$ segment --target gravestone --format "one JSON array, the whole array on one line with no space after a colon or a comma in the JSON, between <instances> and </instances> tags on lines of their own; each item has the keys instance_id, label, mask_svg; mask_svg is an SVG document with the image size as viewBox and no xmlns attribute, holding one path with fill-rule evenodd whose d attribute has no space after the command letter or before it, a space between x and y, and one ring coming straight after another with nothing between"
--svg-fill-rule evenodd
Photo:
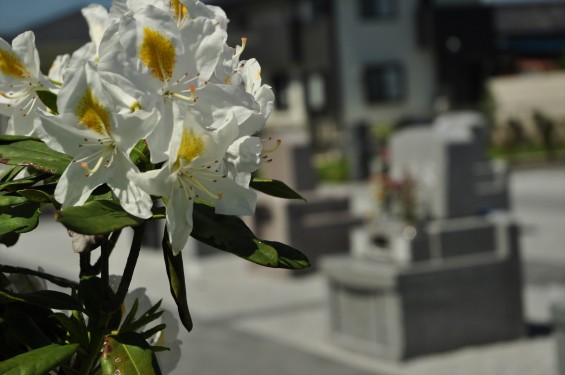
<instances>
[{"instance_id":1,"label":"gravestone","mask_svg":"<svg viewBox=\"0 0 565 375\"><path fill-rule=\"evenodd\" d=\"M409 127L392 136L390 172L398 178L408 173L415 182L418 221L409 223L390 215L381 215L364 228L365 240L357 242L364 249L354 249L355 255L328 257L323 260L321 267L328 280L331 301L332 333L338 342L352 349L395 360L496 341L516 339L524 334L518 235L519 229L508 213L507 170L491 164L486 158L485 124L480 116L469 113L454 113L440 117L427 127Z\"/></svg>"},{"instance_id":2,"label":"gravestone","mask_svg":"<svg viewBox=\"0 0 565 375\"><path fill-rule=\"evenodd\" d=\"M271 154L272 162L264 165L261 172L264 177L283 181L304 197L307 201L282 199L258 193L256 216L243 218L259 238L286 243L304 252L310 260L312 267L304 272L311 272L316 270L319 258L323 255L348 252L351 229L361 221L351 213L349 195L342 193L321 193L317 188L317 178L311 162L312 154L305 138L297 136L285 135L284 140L279 149Z\"/></svg>"},{"instance_id":3,"label":"gravestone","mask_svg":"<svg viewBox=\"0 0 565 375\"><path fill-rule=\"evenodd\" d=\"M486 122L481 115L471 112L444 114L427 127L405 128L393 136L391 142L391 175L393 179L401 178L405 173L409 173L419 187L419 206L429 217L438 219L474 215L493 210L509 210L509 203L507 186L508 180L508 170L502 161L491 162L487 158ZM462 195L466 199L459 199Z\"/></svg>"}]
</instances>

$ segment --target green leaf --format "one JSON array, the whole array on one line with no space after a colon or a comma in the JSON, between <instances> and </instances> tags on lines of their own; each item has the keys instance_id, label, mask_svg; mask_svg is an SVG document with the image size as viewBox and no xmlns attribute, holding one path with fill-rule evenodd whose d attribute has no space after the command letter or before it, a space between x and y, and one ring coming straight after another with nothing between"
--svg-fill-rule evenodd
<instances>
[{"instance_id":1,"label":"green leaf","mask_svg":"<svg viewBox=\"0 0 565 375\"><path fill-rule=\"evenodd\" d=\"M127 316L124 322L120 328L120 332L131 331L136 331L157 319L163 314L163 310L159 311L158 310L161 305L162 301L161 299L160 301L150 308L143 314L138 318L132 321L127 322Z\"/></svg>"},{"instance_id":2,"label":"green leaf","mask_svg":"<svg viewBox=\"0 0 565 375\"><path fill-rule=\"evenodd\" d=\"M148 339L157 333L165 329L166 328L166 324L162 323L149 329L145 331L140 333L141 334L143 338Z\"/></svg>"},{"instance_id":3,"label":"green leaf","mask_svg":"<svg viewBox=\"0 0 565 375\"><path fill-rule=\"evenodd\" d=\"M39 348L51 344L52 342L43 331L41 326L41 322L38 322L23 311L19 310L12 310L8 309L6 316L6 327L13 335L19 341L27 347L32 348Z\"/></svg>"},{"instance_id":4,"label":"green leaf","mask_svg":"<svg viewBox=\"0 0 565 375\"><path fill-rule=\"evenodd\" d=\"M33 350L9 359L0 363L0 374L7 375L43 375L55 368L68 359L75 353L78 348L78 344L60 345L52 344L47 346Z\"/></svg>"},{"instance_id":5,"label":"green leaf","mask_svg":"<svg viewBox=\"0 0 565 375\"><path fill-rule=\"evenodd\" d=\"M164 257L167 275L169 280L170 291L177 305L180 319L184 327L190 332L193 327L192 319L189 311L186 292L186 288L183 262L181 253L175 256L174 256L167 232L165 229L165 232L162 243Z\"/></svg>"},{"instance_id":6,"label":"green leaf","mask_svg":"<svg viewBox=\"0 0 565 375\"><path fill-rule=\"evenodd\" d=\"M277 268L302 269L310 266L308 258L299 251L287 245L275 242L258 239L239 217L214 214L214 208L202 203L194 203L194 227L191 235L196 239L209 245L234 254L244 259L263 266Z\"/></svg>"},{"instance_id":7,"label":"green leaf","mask_svg":"<svg viewBox=\"0 0 565 375\"><path fill-rule=\"evenodd\" d=\"M276 197L288 199L295 199L302 200L306 202L306 199L296 192L286 184L278 180L259 178L253 178L250 183L250 187L254 189L262 192L269 195Z\"/></svg>"},{"instance_id":8,"label":"green leaf","mask_svg":"<svg viewBox=\"0 0 565 375\"><path fill-rule=\"evenodd\" d=\"M3 145L0 144L0 162L6 164L13 165L28 166L42 172L55 175L61 175L72 160L70 156L51 149L45 143L31 140L24 141Z\"/></svg>"},{"instance_id":9,"label":"green leaf","mask_svg":"<svg viewBox=\"0 0 565 375\"><path fill-rule=\"evenodd\" d=\"M62 223L69 229L75 232L89 235L110 233L129 226L135 226L141 224L145 220L129 214L116 202L107 200L95 200L86 203L82 206L68 207L61 211L57 211L56 216L56 220Z\"/></svg>"},{"instance_id":10,"label":"green leaf","mask_svg":"<svg viewBox=\"0 0 565 375\"><path fill-rule=\"evenodd\" d=\"M109 286L104 284L99 277L91 276L83 276L80 281L79 288L79 297L83 304L86 310L86 314L92 319L96 320L99 316L101 312L101 307L107 305L110 300L113 296L113 293Z\"/></svg>"},{"instance_id":11,"label":"green leaf","mask_svg":"<svg viewBox=\"0 0 565 375\"><path fill-rule=\"evenodd\" d=\"M49 193L46 189L31 188L29 189L22 189L17 191L21 196L28 200L32 202L39 203L55 203L53 195L54 185ZM1 202L1 197L0 200Z\"/></svg>"},{"instance_id":12,"label":"green leaf","mask_svg":"<svg viewBox=\"0 0 565 375\"><path fill-rule=\"evenodd\" d=\"M34 137L19 135L0 135L0 145L8 144L16 142L24 141L28 140L39 141L39 139Z\"/></svg>"},{"instance_id":13,"label":"green leaf","mask_svg":"<svg viewBox=\"0 0 565 375\"><path fill-rule=\"evenodd\" d=\"M18 241L20 236L20 234L13 232L0 236L0 243L5 245L7 247L11 247L15 245Z\"/></svg>"},{"instance_id":14,"label":"green leaf","mask_svg":"<svg viewBox=\"0 0 565 375\"><path fill-rule=\"evenodd\" d=\"M0 195L0 206L11 206L19 204L26 203L28 199L22 196L6 195L1 194L3 195Z\"/></svg>"},{"instance_id":15,"label":"green leaf","mask_svg":"<svg viewBox=\"0 0 565 375\"><path fill-rule=\"evenodd\" d=\"M39 98L43 103L47 107L55 114L58 114L57 101L57 95L54 93L50 91L44 90L39 90L35 92Z\"/></svg>"},{"instance_id":16,"label":"green leaf","mask_svg":"<svg viewBox=\"0 0 565 375\"><path fill-rule=\"evenodd\" d=\"M73 297L67 294L61 292L50 290L42 290L37 292L25 293L13 293L6 291L0 291L0 301L7 302L22 302L45 308L64 310L83 310L82 305Z\"/></svg>"},{"instance_id":17,"label":"green leaf","mask_svg":"<svg viewBox=\"0 0 565 375\"><path fill-rule=\"evenodd\" d=\"M16 178L19 173L26 168L22 166L13 166L7 170L1 175L0 180L2 182L7 182L11 181Z\"/></svg>"},{"instance_id":18,"label":"green leaf","mask_svg":"<svg viewBox=\"0 0 565 375\"><path fill-rule=\"evenodd\" d=\"M133 375L147 375L158 374L154 366L156 366L153 360L153 353L150 347L140 334L133 332L127 332L116 335L108 336L105 341L101 361L102 375L109 375L122 374Z\"/></svg>"},{"instance_id":19,"label":"green leaf","mask_svg":"<svg viewBox=\"0 0 565 375\"><path fill-rule=\"evenodd\" d=\"M32 175L16 180L10 180L0 183L0 190L12 192L16 192L18 190L27 188L32 186L36 184L40 181L45 179L48 176L44 175L39 175Z\"/></svg>"},{"instance_id":20,"label":"green leaf","mask_svg":"<svg viewBox=\"0 0 565 375\"><path fill-rule=\"evenodd\" d=\"M3 236L14 232L17 233L23 233L28 232L36 228L37 226L40 214L39 205L35 203L26 203L17 205L5 207L0 207L0 242L3 242Z\"/></svg>"},{"instance_id":21,"label":"green leaf","mask_svg":"<svg viewBox=\"0 0 565 375\"><path fill-rule=\"evenodd\" d=\"M68 316L62 313L57 313L52 316L66 329L69 336L69 342L77 343L84 348L88 347L89 342L88 333L83 321L81 321L73 315Z\"/></svg>"}]
</instances>

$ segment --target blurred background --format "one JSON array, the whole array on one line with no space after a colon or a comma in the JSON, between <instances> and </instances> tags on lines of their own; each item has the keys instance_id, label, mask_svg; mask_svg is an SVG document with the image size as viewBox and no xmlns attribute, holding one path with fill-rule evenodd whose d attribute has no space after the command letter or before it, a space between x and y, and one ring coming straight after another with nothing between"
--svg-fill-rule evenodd
<instances>
[{"instance_id":1,"label":"blurred background","mask_svg":"<svg viewBox=\"0 0 565 375\"><path fill-rule=\"evenodd\" d=\"M565 374L565 0L211 0L206 3L223 7L229 19L229 44L234 46L247 36L247 45L242 59L256 58L261 63L263 83L272 86L276 96L275 107L262 137L281 138L282 144L260 171L262 176L283 180L307 198L307 203L259 197L256 217L244 219L260 238L285 242L307 253L314 266L304 273L262 269L192 241L185 250L189 302L196 325L193 333L177 332L183 354L172 374L297 374L375 374L432 375ZM56 55L74 51L89 40L88 30L79 10L92 0L1 0L0 5L0 36L9 42L22 31L33 29L45 74ZM65 230L47 213L36 231L23 237L15 247L0 249L1 263L24 265L75 278L78 272ZM176 313L168 288L158 249L162 228L154 228L147 238L133 283ZM113 270L120 275L128 246L126 238Z\"/></svg>"}]
</instances>

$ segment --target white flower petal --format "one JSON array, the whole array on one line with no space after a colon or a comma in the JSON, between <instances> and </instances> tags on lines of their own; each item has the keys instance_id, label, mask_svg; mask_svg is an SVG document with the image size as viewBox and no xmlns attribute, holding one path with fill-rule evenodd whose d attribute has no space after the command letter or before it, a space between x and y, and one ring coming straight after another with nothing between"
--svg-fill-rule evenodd
<instances>
[{"instance_id":1,"label":"white flower petal","mask_svg":"<svg viewBox=\"0 0 565 375\"><path fill-rule=\"evenodd\" d=\"M160 169L153 170L142 173L135 173L128 176L133 182L148 193L153 195L162 196L169 196L171 193L173 184L176 179L172 176L167 164Z\"/></svg>"},{"instance_id":2,"label":"white flower petal","mask_svg":"<svg viewBox=\"0 0 565 375\"><path fill-rule=\"evenodd\" d=\"M85 7L81 10L83 16L86 20L89 28L89 35L97 50L99 46L109 21L109 17L108 12L105 7L99 4L90 4L89 6Z\"/></svg>"},{"instance_id":3,"label":"white flower petal","mask_svg":"<svg viewBox=\"0 0 565 375\"><path fill-rule=\"evenodd\" d=\"M167 226L173 252L176 256L185 247L193 227L193 219L192 215L193 211L193 200L189 200L184 189L174 189L167 205Z\"/></svg>"},{"instance_id":4,"label":"white flower petal","mask_svg":"<svg viewBox=\"0 0 565 375\"><path fill-rule=\"evenodd\" d=\"M131 180L131 176L140 172L137 169L126 155L119 153L114 157L113 165L113 177L109 179L107 183L120 201L120 205L129 213L137 217L144 218L148 218L152 216L151 207L152 209L152 200L148 193L143 190Z\"/></svg>"},{"instance_id":5,"label":"white flower petal","mask_svg":"<svg viewBox=\"0 0 565 375\"><path fill-rule=\"evenodd\" d=\"M256 201L257 197L254 191L243 187L239 185L234 181L228 178L218 179L215 184L215 188L223 193L220 199L214 201L216 213L227 215L253 215L255 211Z\"/></svg>"},{"instance_id":6,"label":"white flower petal","mask_svg":"<svg viewBox=\"0 0 565 375\"><path fill-rule=\"evenodd\" d=\"M116 117L117 121L113 129L113 139L119 144L119 148L129 154L138 141L147 137L155 128L159 121L159 113L155 108L150 112L139 110L132 113L117 114Z\"/></svg>"},{"instance_id":7,"label":"white flower petal","mask_svg":"<svg viewBox=\"0 0 565 375\"><path fill-rule=\"evenodd\" d=\"M35 125L35 131L38 137L44 141L49 147L57 151L65 153L74 156L83 153L84 149L79 145L86 143L95 143L96 139L90 130L79 129L71 127L64 123L61 117L42 112L39 115L39 120Z\"/></svg>"},{"instance_id":8,"label":"white flower petal","mask_svg":"<svg viewBox=\"0 0 565 375\"><path fill-rule=\"evenodd\" d=\"M65 207L81 205L86 201L94 189L106 182L112 170L100 170L88 176L84 168L82 167L80 162L71 162L68 167L60 178L55 190L55 199L63 205L63 210Z\"/></svg>"}]
</instances>

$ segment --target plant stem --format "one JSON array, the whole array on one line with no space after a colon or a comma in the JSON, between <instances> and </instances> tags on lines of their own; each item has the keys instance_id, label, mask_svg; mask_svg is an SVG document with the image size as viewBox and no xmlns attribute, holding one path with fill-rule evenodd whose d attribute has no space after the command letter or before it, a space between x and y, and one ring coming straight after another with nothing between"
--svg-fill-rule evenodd
<instances>
[{"instance_id":1,"label":"plant stem","mask_svg":"<svg viewBox=\"0 0 565 375\"><path fill-rule=\"evenodd\" d=\"M112 313L105 311L100 313L100 320L99 320L95 330L92 333L87 356L85 360L82 364L78 375L89 375L97 360L100 354L102 346L103 346L107 331L107 328L112 316Z\"/></svg>"},{"instance_id":2,"label":"plant stem","mask_svg":"<svg viewBox=\"0 0 565 375\"><path fill-rule=\"evenodd\" d=\"M102 246L107 246L106 251L107 249L107 256L108 260L120 236L122 230L121 229L112 233L108 239L104 241L102 245L101 244L101 250L102 254L96 262L92 267L94 274L98 274L98 273L102 272L102 262L104 258L104 250L105 250Z\"/></svg>"},{"instance_id":3,"label":"plant stem","mask_svg":"<svg viewBox=\"0 0 565 375\"><path fill-rule=\"evenodd\" d=\"M133 227L134 235L125 268L117 291L114 297L112 305L114 309L119 309L124 300L129 288L140 252L145 225L145 222L135 227Z\"/></svg>"},{"instance_id":4,"label":"plant stem","mask_svg":"<svg viewBox=\"0 0 565 375\"><path fill-rule=\"evenodd\" d=\"M88 354L79 371L79 375L89 375L99 357L106 337L109 332L109 325L115 312L120 309L129 288L140 252L145 224L144 223L134 228L134 235L130 250L122 278L117 292L107 305L101 307L101 311L99 319L94 329L91 334L91 338L88 350ZM108 257L115 244L118 234L114 239L114 241L110 240L102 244L100 266L101 264L102 279L108 286Z\"/></svg>"},{"instance_id":5,"label":"plant stem","mask_svg":"<svg viewBox=\"0 0 565 375\"><path fill-rule=\"evenodd\" d=\"M21 267L17 267L6 265L0 265L0 272L14 273L25 274L39 277L59 286L64 287L75 289L78 289L78 283L61 277L59 277L39 271Z\"/></svg>"}]
</instances>

